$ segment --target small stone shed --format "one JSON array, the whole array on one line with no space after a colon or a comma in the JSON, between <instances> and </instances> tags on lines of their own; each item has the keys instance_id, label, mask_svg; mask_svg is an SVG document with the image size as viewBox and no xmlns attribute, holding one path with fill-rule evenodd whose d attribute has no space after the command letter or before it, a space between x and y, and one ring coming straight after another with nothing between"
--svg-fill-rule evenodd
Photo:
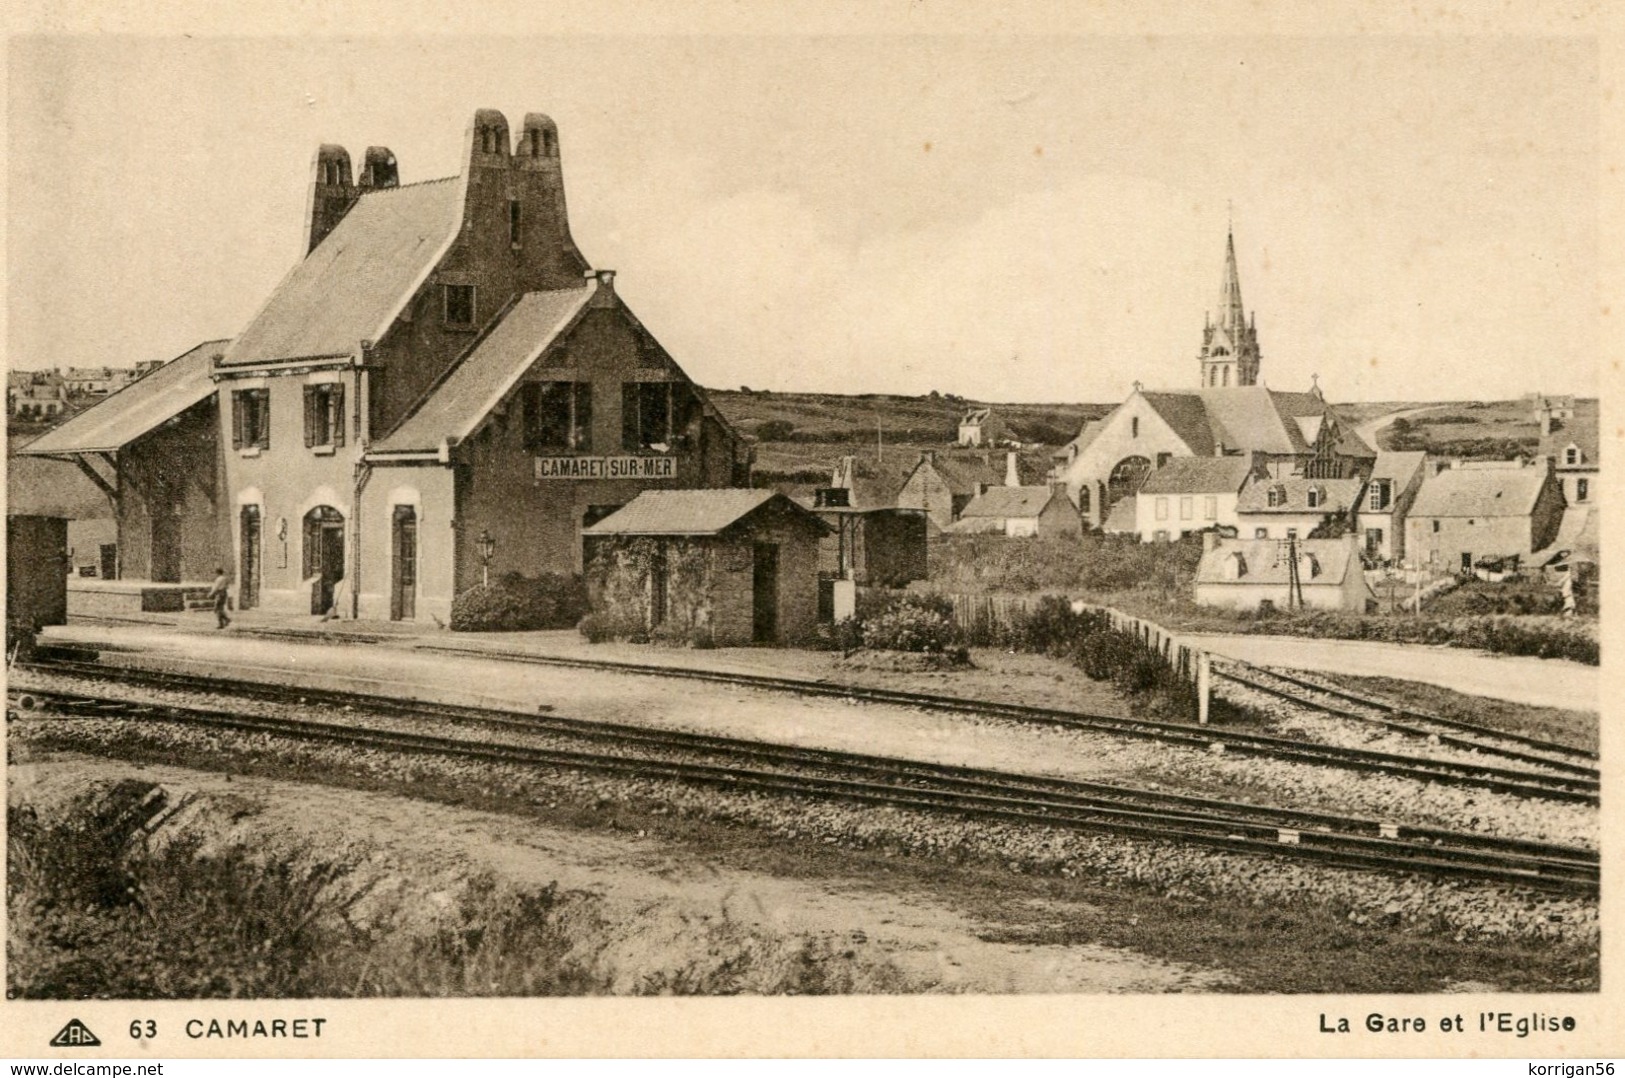
<instances>
[{"instance_id":1,"label":"small stone shed","mask_svg":"<svg viewBox=\"0 0 1625 1078\"><path fill-rule=\"evenodd\" d=\"M775 490L714 489L704 490L645 491L611 515L583 529L589 602L594 614L619 626L660 636L722 646L798 644L813 636L817 621L819 541L831 531L818 517Z\"/></svg>"}]
</instances>

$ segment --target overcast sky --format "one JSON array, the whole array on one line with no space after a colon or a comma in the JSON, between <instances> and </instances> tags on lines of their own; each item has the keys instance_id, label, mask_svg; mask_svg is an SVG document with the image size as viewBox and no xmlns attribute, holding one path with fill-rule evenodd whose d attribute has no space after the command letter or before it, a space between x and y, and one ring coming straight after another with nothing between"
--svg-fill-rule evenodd
<instances>
[{"instance_id":1,"label":"overcast sky","mask_svg":"<svg viewBox=\"0 0 1625 1078\"><path fill-rule=\"evenodd\" d=\"M548 112L558 123L573 233L590 262L617 270L620 293L695 379L712 386L862 392L952 392L988 400L1117 401L1139 380L1149 387L1194 387L1203 314L1216 304L1230 203L1245 301L1256 314L1267 385L1303 389L1314 372L1334 400L1507 398L1532 389L1596 393L1598 60L1590 41L1528 38L773 38L135 39L80 36L13 41L9 67L9 364L21 368L172 357L201 340L239 333L299 254L310 159L319 142L392 147L406 182L453 174L474 108Z\"/></svg>"}]
</instances>

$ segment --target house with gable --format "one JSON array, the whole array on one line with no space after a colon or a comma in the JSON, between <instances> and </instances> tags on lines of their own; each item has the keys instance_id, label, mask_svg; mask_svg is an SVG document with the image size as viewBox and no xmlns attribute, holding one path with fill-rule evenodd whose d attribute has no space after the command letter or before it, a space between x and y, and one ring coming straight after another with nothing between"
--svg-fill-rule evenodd
<instances>
[{"instance_id":1,"label":"house with gable","mask_svg":"<svg viewBox=\"0 0 1625 1078\"><path fill-rule=\"evenodd\" d=\"M1361 537L1363 556L1371 562L1402 562L1406 555L1404 530L1405 522L1426 473L1426 454L1420 451L1406 452L1383 451L1378 454L1365 491L1361 496L1356 516L1356 527Z\"/></svg>"},{"instance_id":2,"label":"house with gable","mask_svg":"<svg viewBox=\"0 0 1625 1078\"><path fill-rule=\"evenodd\" d=\"M1551 461L1568 506L1596 506L1601 490L1600 475L1599 402L1596 398L1542 397L1536 402L1535 417L1540 426L1540 443L1536 454Z\"/></svg>"},{"instance_id":3,"label":"house with gable","mask_svg":"<svg viewBox=\"0 0 1625 1078\"><path fill-rule=\"evenodd\" d=\"M1029 537L1079 538L1083 532L1076 508L1066 493L1064 485L1058 483L1046 486L992 486L969 502L961 512L958 520L946 530L954 534L997 534L1012 538Z\"/></svg>"},{"instance_id":4,"label":"house with gable","mask_svg":"<svg viewBox=\"0 0 1625 1078\"><path fill-rule=\"evenodd\" d=\"M1526 562L1534 552L1548 548L1556 537L1564 514L1563 492L1548 462L1466 462L1425 478L1407 517L1405 543L1406 557L1437 572L1471 572L1478 561L1515 557Z\"/></svg>"},{"instance_id":5,"label":"house with gable","mask_svg":"<svg viewBox=\"0 0 1625 1078\"><path fill-rule=\"evenodd\" d=\"M990 407L975 407L967 410L958 423L957 444L962 447L994 447L1002 444L1008 437L1008 429L1002 418Z\"/></svg>"},{"instance_id":6,"label":"house with gable","mask_svg":"<svg viewBox=\"0 0 1625 1078\"><path fill-rule=\"evenodd\" d=\"M1240 536L1256 539L1308 539L1314 531L1341 526L1346 529L1353 525L1355 509L1365 485L1361 479L1314 479L1295 476L1280 478L1267 476L1251 480L1239 495L1236 514Z\"/></svg>"},{"instance_id":7,"label":"house with gable","mask_svg":"<svg viewBox=\"0 0 1625 1078\"><path fill-rule=\"evenodd\" d=\"M1019 460L1016 451L1009 451L1001 458L987 451L972 453L939 453L934 450L924 450L898 490L894 504L897 508L916 510L925 514L931 526L938 530L946 529L956 521L966 506L989 489L999 486L1020 487Z\"/></svg>"}]
</instances>

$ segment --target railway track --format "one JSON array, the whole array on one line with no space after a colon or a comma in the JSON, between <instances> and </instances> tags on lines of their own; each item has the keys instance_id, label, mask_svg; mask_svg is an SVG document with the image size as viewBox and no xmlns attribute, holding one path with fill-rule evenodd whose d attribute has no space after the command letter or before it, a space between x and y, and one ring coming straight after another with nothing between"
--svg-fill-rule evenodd
<instances>
[{"instance_id":1,"label":"railway track","mask_svg":"<svg viewBox=\"0 0 1625 1078\"><path fill-rule=\"evenodd\" d=\"M704 681L760 690L845 699L979 715L1114 734L1207 749L1218 743L1225 751L1410 778L1420 781L1472 786L1517 796L1598 804L1600 781L1594 774L1555 775L1478 763L1429 759L1376 751L1308 743L1284 737L1151 719L1114 717L1059 709L976 700L943 695L844 685L803 679L530 654L517 652L420 645L419 650L459 656L624 674Z\"/></svg>"},{"instance_id":2,"label":"railway track","mask_svg":"<svg viewBox=\"0 0 1625 1078\"><path fill-rule=\"evenodd\" d=\"M552 749L342 725L323 721L248 716L226 711L140 703L75 692L26 689L13 694L47 702L52 713L184 723L398 751L421 752L645 778L667 779L728 789L839 800L1153 839L1187 842L1241 852L1280 854L1342 866L1466 877L1588 895L1596 890L1597 856L1590 851L1550 844L1396 825L1106 785L638 727L476 708L453 707L336 691L297 691L308 701L442 721L468 722L616 745L620 753ZM220 692L211 679L165 674L168 687ZM254 696L285 701L290 691L251 683ZM673 755L702 756L722 763L674 759ZM665 756L624 756L629 747Z\"/></svg>"},{"instance_id":3,"label":"railway track","mask_svg":"<svg viewBox=\"0 0 1625 1078\"><path fill-rule=\"evenodd\" d=\"M1589 751L1403 708L1275 669L1258 667L1238 660L1228 660L1225 668L1214 667L1214 674L1219 678L1315 711L1376 726L1417 739L1570 775L1594 784L1600 781L1596 753Z\"/></svg>"}]
</instances>

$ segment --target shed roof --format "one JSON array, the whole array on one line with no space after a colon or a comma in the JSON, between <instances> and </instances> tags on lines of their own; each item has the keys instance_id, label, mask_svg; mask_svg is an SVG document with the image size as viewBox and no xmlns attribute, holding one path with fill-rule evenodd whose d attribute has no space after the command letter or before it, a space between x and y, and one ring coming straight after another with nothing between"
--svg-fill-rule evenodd
<instances>
[{"instance_id":1,"label":"shed roof","mask_svg":"<svg viewBox=\"0 0 1625 1078\"><path fill-rule=\"evenodd\" d=\"M1238 456L1220 457L1174 457L1148 476L1140 489L1141 494L1182 494L1237 493L1250 473L1250 458Z\"/></svg>"},{"instance_id":2,"label":"shed roof","mask_svg":"<svg viewBox=\"0 0 1625 1078\"><path fill-rule=\"evenodd\" d=\"M374 338L404 303L461 225L460 185L455 177L390 188L376 189L362 195L328 236L284 277L270 298L224 356L221 365L228 367L287 359L354 354L362 340Z\"/></svg>"},{"instance_id":3,"label":"shed roof","mask_svg":"<svg viewBox=\"0 0 1625 1078\"><path fill-rule=\"evenodd\" d=\"M116 451L212 395L216 389L210 375L214 358L230 344L229 340L206 341L123 388L14 452L34 456Z\"/></svg>"},{"instance_id":4,"label":"shed roof","mask_svg":"<svg viewBox=\"0 0 1625 1078\"><path fill-rule=\"evenodd\" d=\"M385 453L435 450L448 438L457 441L469 435L486 415L512 390L533 362L574 323L597 290L596 282L587 282L584 287L527 293L520 298L424 397L415 410L395 430L375 444L372 452Z\"/></svg>"},{"instance_id":5,"label":"shed roof","mask_svg":"<svg viewBox=\"0 0 1625 1078\"><path fill-rule=\"evenodd\" d=\"M113 511L108 498L75 464L65 461L14 456L7 461L6 506L8 515L31 515L59 517L71 520L112 519Z\"/></svg>"},{"instance_id":6,"label":"shed roof","mask_svg":"<svg viewBox=\"0 0 1625 1078\"><path fill-rule=\"evenodd\" d=\"M1505 466L1489 468L1460 467L1448 469L1424 480L1410 512L1411 517L1489 517L1526 516L1531 513L1549 477L1543 466Z\"/></svg>"},{"instance_id":7,"label":"shed roof","mask_svg":"<svg viewBox=\"0 0 1625 1078\"><path fill-rule=\"evenodd\" d=\"M768 507L791 514L822 533L830 529L823 521L782 493L768 489L725 488L696 490L645 490L616 512L581 531L586 536L629 535L716 535Z\"/></svg>"},{"instance_id":8,"label":"shed roof","mask_svg":"<svg viewBox=\"0 0 1625 1078\"><path fill-rule=\"evenodd\" d=\"M1315 512L1328 514L1347 511L1353 507L1364 484L1360 479L1313 479L1292 477L1283 479L1258 478L1243 488L1237 502L1237 513L1296 513ZM1323 491L1324 497L1318 505L1312 508L1308 505L1308 492L1312 489ZM1275 506L1269 505L1269 492L1273 488L1285 494Z\"/></svg>"},{"instance_id":9,"label":"shed roof","mask_svg":"<svg viewBox=\"0 0 1625 1078\"><path fill-rule=\"evenodd\" d=\"M1197 569L1196 580L1199 584L1271 584L1288 585L1291 572L1287 543L1276 540L1221 540L1215 548L1204 552ZM1295 543L1300 558L1312 559L1317 571L1305 572L1300 564L1299 579L1304 587L1344 585L1350 571L1362 572L1363 568L1358 558L1354 556L1354 546L1346 539L1306 539ZM1238 579L1227 574L1225 562L1239 555L1245 569Z\"/></svg>"},{"instance_id":10,"label":"shed roof","mask_svg":"<svg viewBox=\"0 0 1625 1078\"><path fill-rule=\"evenodd\" d=\"M990 488L967 504L960 514L960 518L994 518L999 519L1022 518L1035 518L1044 511L1056 494L1049 486L1000 486Z\"/></svg>"}]
</instances>

